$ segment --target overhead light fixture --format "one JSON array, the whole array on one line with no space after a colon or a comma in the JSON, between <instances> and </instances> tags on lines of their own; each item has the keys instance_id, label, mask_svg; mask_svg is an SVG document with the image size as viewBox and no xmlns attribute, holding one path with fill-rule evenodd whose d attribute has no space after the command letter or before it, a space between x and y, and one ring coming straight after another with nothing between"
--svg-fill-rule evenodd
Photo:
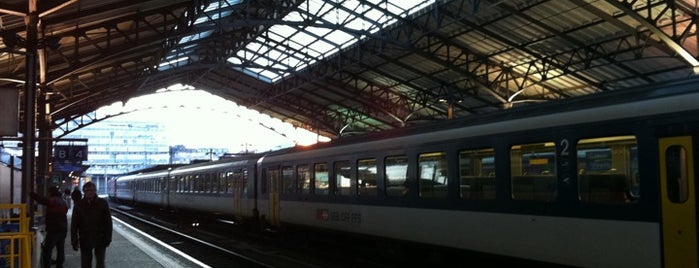
<instances>
[{"instance_id":1,"label":"overhead light fixture","mask_svg":"<svg viewBox=\"0 0 699 268\"><path fill-rule=\"evenodd\" d=\"M9 49L22 48L26 48L26 39L15 32L1 30L0 33L0 37L5 46ZM38 40L37 41L37 48L48 48L54 50L58 49L61 45L60 43L61 37L55 36L47 36Z\"/></svg>"},{"instance_id":2,"label":"overhead light fixture","mask_svg":"<svg viewBox=\"0 0 699 268\"><path fill-rule=\"evenodd\" d=\"M62 37L54 36L47 36L43 38L40 41L39 47L47 47L53 50L57 50L61 45L60 41Z\"/></svg>"}]
</instances>

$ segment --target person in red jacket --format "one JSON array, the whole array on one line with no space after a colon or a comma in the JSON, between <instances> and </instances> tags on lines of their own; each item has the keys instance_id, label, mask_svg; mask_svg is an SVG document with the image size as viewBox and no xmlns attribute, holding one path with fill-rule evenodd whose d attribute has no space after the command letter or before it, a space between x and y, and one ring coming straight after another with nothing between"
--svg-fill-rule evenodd
<instances>
[{"instance_id":1,"label":"person in red jacket","mask_svg":"<svg viewBox=\"0 0 699 268\"><path fill-rule=\"evenodd\" d=\"M45 206L46 206L44 218L46 236L42 244L42 259L43 267L47 268L51 266L51 257L54 246L57 250L56 267L62 268L65 258L65 240L67 233L67 217L68 205L62 197L60 191L55 187L48 188L49 193L49 197L44 197L32 192L29 194L32 199Z\"/></svg>"},{"instance_id":2,"label":"person in red jacket","mask_svg":"<svg viewBox=\"0 0 699 268\"><path fill-rule=\"evenodd\" d=\"M96 260L96 267L101 268L105 267L105 259L106 249L110 244L112 240L112 222L110 210L107 201L96 196L96 186L93 182L88 182L83 185L83 198L74 205L71 223L71 244L74 251L80 249L81 263L82 268L92 268L93 253Z\"/></svg>"}]
</instances>

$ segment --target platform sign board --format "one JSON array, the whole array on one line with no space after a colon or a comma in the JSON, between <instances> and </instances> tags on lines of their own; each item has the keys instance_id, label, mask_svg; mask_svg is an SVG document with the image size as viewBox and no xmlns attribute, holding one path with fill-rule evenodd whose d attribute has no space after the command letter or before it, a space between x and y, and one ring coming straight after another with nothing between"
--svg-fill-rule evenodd
<instances>
[{"instance_id":1,"label":"platform sign board","mask_svg":"<svg viewBox=\"0 0 699 268\"><path fill-rule=\"evenodd\" d=\"M88 145L54 145L54 162L69 163L80 163L87 160L88 150Z\"/></svg>"},{"instance_id":2,"label":"platform sign board","mask_svg":"<svg viewBox=\"0 0 699 268\"><path fill-rule=\"evenodd\" d=\"M69 163L58 163L54 165L54 171L67 172L83 171L83 165L79 164Z\"/></svg>"},{"instance_id":3,"label":"platform sign board","mask_svg":"<svg viewBox=\"0 0 699 268\"><path fill-rule=\"evenodd\" d=\"M19 90L16 88L0 88L0 136L17 136L19 131Z\"/></svg>"}]
</instances>

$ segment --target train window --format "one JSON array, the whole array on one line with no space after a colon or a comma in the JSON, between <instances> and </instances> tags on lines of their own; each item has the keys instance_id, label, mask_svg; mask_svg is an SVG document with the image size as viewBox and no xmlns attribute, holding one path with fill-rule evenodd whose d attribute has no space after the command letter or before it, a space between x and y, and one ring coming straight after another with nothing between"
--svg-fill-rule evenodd
<instances>
[{"instance_id":1,"label":"train window","mask_svg":"<svg viewBox=\"0 0 699 268\"><path fill-rule=\"evenodd\" d=\"M207 186L208 174L200 174L202 175L197 175L198 183L198 187L197 185L198 191L199 192L206 192L208 191Z\"/></svg>"},{"instance_id":2,"label":"train window","mask_svg":"<svg viewBox=\"0 0 699 268\"><path fill-rule=\"evenodd\" d=\"M298 189L300 193L305 194L309 194L310 192L310 185L311 177L309 167L308 165L301 165L297 166L297 177Z\"/></svg>"},{"instance_id":3,"label":"train window","mask_svg":"<svg viewBox=\"0 0 699 268\"><path fill-rule=\"evenodd\" d=\"M214 192L219 193L225 193L225 181L221 175L220 173L212 173L212 179L215 185Z\"/></svg>"},{"instance_id":4,"label":"train window","mask_svg":"<svg viewBox=\"0 0 699 268\"><path fill-rule=\"evenodd\" d=\"M218 191L218 179L215 175L215 174L210 173L208 174L207 175L207 182L208 192L213 193L217 193Z\"/></svg>"},{"instance_id":5,"label":"train window","mask_svg":"<svg viewBox=\"0 0 699 268\"><path fill-rule=\"evenodd\" d=\"M582 139L577 143L578 193L579 199L583 202L607 204L622 204L635 202L639 196L638 165L637 142L635 136L613 136L587 139Z\"/></svg>"},{"instance_id":6,"label":"train window","mask_svg":"<svg viewBox=\"0 0 699 268\"><path fill-rule=\"evenodd\" d=\"M247 170L245 169L239 169L234 171L231 177L232 177L232 187L231 192L234 193L234 196L242 197L243 196L247 193Z\"/></svg>"},{"instance_id":7,"label":"train window","mask_svg":"<svg viewBox=\"0 0 699 268\"><path fill-rule=\"evenodd\" d=\"M187 180L188 192L196 192L196 177L195 177L191 175L187 175Z\"/></svg>"},{"instance_id":8,"label":"train window","mask_svg":"<svg viewBox=\"0 0 699 268\"><path fill-rule=\"evenodd\" d=\"M214 180L217 187L215 190L217 193L221 194L226 192L226 185L225 178L221 172L215 172L217 173L212 173L212 177Z\"/></svg>"},{"instance_id":9,"label":"train window","mask_svg":"<svg viewBox=\"0 0 699 268\"><path fill-rule=\"evenodd\" d=\"M215 174L211 173L209 173L208 176L209 189L210 193L217 193L218 191L218 183L219 181Z\"/></svg>"},{"instance_id":10,"label":"train window","mask_svg":"<svg viewBox=\"0 0 699 268\"><path fill-rule=\"evenodd\" d=\"M351 194L351 171L351 166L349 161L341 161L339 162L335 162L334 165L335 186L334 193L335 195L348 196Z\"/></svg>"},{"instance_id":11,"label":"train window","mask_svg":"<svg viewBox=\"0 0 699 268\"><path fill-rule=\"evenodd\" d=\"M202 176L202 191L206 193L210 193L212 190L212 186L210 174L207 173Z\"/></svg>"},{"instance_id":12,"label":"train window","mask_svg":"<svg viewBox=\"0 0 699 268\"><path fill-rule=\"evenodd\" d=\"M191 192L195 193L199 191L200 187L199 189L200 180L198 175L192 175L190 176L191 184Z\"/></svg>"},{"instance_id":13,"label":"train window","mask_svg":"<svg viewBox=\"0 0 699 268\"><path fill-rule=\"evenodd\" d=\"M184 187L183 192L191 192L192 190L192 179L191 175L188 175L184 176Z\"/></svg>"},{"instance_id":14,"label":"train window","mask_svg":"<svg viewBox=\"0 0 699 268\"><path fill-rule=\"evenodd\" d=\"M204 192L205 190L205 179L204 175L195 175L196 191L197 192Z\"/></svg>"},{"instance_id":15,"label":"train window","mask_svg":"<svg viewBox=\"0 0 699 268\"><path fill-rule=\"evenodd\" d=\"M236 182L236 179L237 173L233 171L226 171L224 177L225 175L226 184L227 190L226 188L226 193L231 194L233 194L233 196L236 196L235 188L237 180Z\"/></svg>"},{"instance_id":16,"label":"train window","mask_svg":"<svg viewBox=\"0 0 699 268\"><path fill-rule=\"evenodd\" d=\"M688 167L687 158L687 153L684 147L675 145L668 147L665 153L666 161L667 195L671 202L676 203L683 203L688 200L689 192Z\"/></svg>"},{"instance_id":17,"label":"train window","mask_svg":"<svg viewBox=\"0 0 699 268\"><path fill-rule=\"evenodd\" d=\"M210 174L211 178L212 188L212 192L215 193L219 193L223 192L222 189L221 179L220 178L217 173L212 173Z\"/></svg>"},{"instance_id":18,"label":"train window","mask_svg":"<svg viewBox=\"0 0 699 268\"><path fill-rule=\"evenodd\" d=\"M282 192L286 194L291 194L295 193L295 189L294 176L293 167L289 166L286 166L282 167Z\"/></svg>"},{"instance_id":19,"label":"train window","mask_svg":"<svg viewBox=\"0 0 699 268\"><path fill-rule=\"evenodd\" d=\"M224 182L218 173L212 173L211 175L212 183L214 184L214 188L213 189L214 193L224 193L225 191L224 185L225 181Z\"/></svg>"},{"instance_id":20,"label":"train window","mask_svg":"<svg viewBox=\"0 0 699 268\"><path fill-rule=\"evenodd\" d=\"M495 199L495 156L493 147L484 149L468 150L463 150L459 152L460 197L463 199Z\"/></svg>"},{"instance_id":21,"label":"train window","mask_svg":"<svg viewBox=\"0 0 699 268\"><path fill-rule=\"evenodd\" d=\"M512 198L518 200L530 200L551 201L555 199L557 186L556 177L556 158L555 154L556 150L553 142L543 142L527 144L515 145L510 148L510 160L511 182Z\"/></svg>"},{"instance_id":22,"label":"train window","mask_svg":"<svg viewBox=\"0 0 699 268\"><path fill-rule=\"evenodd\" d=\"M225 184L226 186L226 193L230 194L233 193L234 181L233 172L231 171L226 171L224 175L223 176L226 182Z\"/></svg>"},{"instance_id":23,"label":"train window","mask_svg":"<svg viewBox=\"0 0 699 268\"><path fill-rule=\"evenodd\" d=\"M329 173L327 164L323 163L315 163L314 166L314 187L315 185L314 193L320 195L329 195Z\"/></svg>"},{"instance_id":24,"label":"train window","mask_svg":"<svg viewBox=\"0 0 699 268\"><path fill-rule=\"evenodd\" d=\"M182 192L184 187L183 186L183 182L182 178L177 176L173 176L173 178L176 183L176 192Z\"/></svg>"},{"instance_id":25,"label":"train window","mask_svg":"<svg viewBox=\"0 0 699 268\"><path fill-rule=\"evenodd\" d=\"M384 165L384 169L386 189L386 196L405 196L409 191L409 187L407 183L408 160L407 156L402 155L400 156L390 156L385 158Z\"/></svg>"},{"instance_id":26,"label":"train window","mask_svg":"<svg viewBox=\"0 0 699 268\"><path fill-rule=\"evenodd\" d=\"M419 193L420 197L435 198L447 198L448 190L447 186L448 184L447 154L444 152L433 152L431 153L425 153L419 154L418 161L418 169L419 178L418 182L419 186Z\"/></svg>"},{"instance_id":27,"label":"train window","mask_svg":"<svg viewBox=\"0 0 699 268\"><path fill-rule=\"evenodd\" d=\"M246 195L248 191L249 183L250 180L249 175L250 177L248 169L244 169L246 168L240 170L241 173L242 183L243 194Z\"/></svg>"},{"instance_id":28,"label":"train window","mask_svg":"<svg viewBox=\"0 0 699 268\"><path fill-rule=\"evenodd\" d=\"M376 159L370 158L372 159L362 159L358 160L357 165L357 175L358 179L357 184L358 189L357 194L360 196L376 196L378 192L377 189L377 163Z\"/></svg>"},{"instance_id":29,"label":"train window","mask_svg":"<svg viewBox=\"0 0 699 268\"><path fill-rule=\"evenodd\" d=\"M210 182L212 186L211 189L212 193L219 193L220 184L220 180L216 173L210 173Z\"/></svg>"}]
</instances>

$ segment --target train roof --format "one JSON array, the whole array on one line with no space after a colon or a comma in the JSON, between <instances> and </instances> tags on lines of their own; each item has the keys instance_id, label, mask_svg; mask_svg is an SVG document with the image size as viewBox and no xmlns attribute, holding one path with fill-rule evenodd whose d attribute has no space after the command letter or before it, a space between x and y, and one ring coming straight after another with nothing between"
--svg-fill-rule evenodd
<instances>
[{"instance_id":1,"label":"train roof","mask_svg":"<svg viewBox=\"0 0 699 268\"><path fill-rule=\"evenodd\" d=\"M205 162L182 166L183 167L174 168L170 173L175 174L196 170L213 168L229 166L240 165L248 165L256 163L258 159L263 155L261 154L249 154L235 157L231 157L221 158L218 160Z\"/></svg>"},{"instance_id":2,"label":"train roof","mask_svg":"<svg viewBox=\"0 0 699 268\"><path fill-rule=\"evenodd\" d=\"M337 153L346 152L355 144L362 143L374 144L374 148L382 148L381 142L393 139L398 143L403 142L423 142L433 139L439 140L438 136L446 137L451 136L455 132L461 132L461 136L467 135L474 136L515 131L534 128L541 128L561 125L618 119L643 115L660 114L683 110L698 109L699 97L699 78L694 78L670 82L648 87L640 87L632 91L613 91L530 106L515 107L505 110L480 116L450 120L375 133L339 139L326 143L321 143L311 146L299 146L270 153L270 156L309 151L326 148L340 148ZM466 130L470 134L462 134Z\"/></svg>"},{"instance_id":3,"label":"train roof","mask_svg":"<svg viewBox=\"0 0 699 268\"><path fill-rule=\"evenodd\" d=\"M634 91L613 91L532 106L515 107L500 112L466 118L408 127L377 133L349 137L311 146L298 146L265 153L223 158L219 160L176 167L171 170L172 174L233 165L251 165L261 160L276 159L282 161L293 158L297 153L314 152L325 154L337 154L359 152L366 149L395 148L403 144L427 143L456 137L479 136L537 128L618 119L642 115L659 114L699 108L699 77L648 87L639 88ZM354 148L354 146L361 143L362 148Z\"/></svg>"}]
</instances>

